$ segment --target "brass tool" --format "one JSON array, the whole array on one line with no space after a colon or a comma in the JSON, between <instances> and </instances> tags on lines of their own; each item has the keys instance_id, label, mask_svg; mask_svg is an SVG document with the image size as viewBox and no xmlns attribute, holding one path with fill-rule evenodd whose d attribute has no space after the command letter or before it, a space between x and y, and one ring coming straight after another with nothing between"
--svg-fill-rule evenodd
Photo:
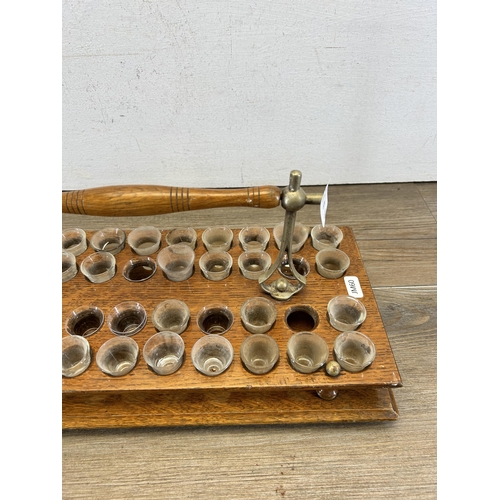
<instances>
[{"instance_id":1,"label":"brass tool","mask_svg":"<svg viewBox=\"0 0 500 500\"><path fill-rule=\"evenodd\" d=\"M234 189L209 189L172 187L152 185L127 185L107 186L82 190L62 191L62 213L66 213L95 216L143 216L164 214L185 211L236 206L262 208L275 208L281 204L285 210L284 231L279 255L267 272L258 279L263 290L278 300L286 300L301 290L306 284L305 277L301 276L294 267L292 255L292 241L295 224L296 214L305 204L321 204L322 194L306 194L300 186L302 175L300 171L294 169L290 174L289 186L282 190L274 186L264 186ZM285 254L287 255L290 269L297 282L295 285L282 276L270 284L265 284L281 264Z\"/></svg>"},{"instance_id":2,"label":"brass tool","mask_svg":"<svg viewBox=\"0 0 500 500\"><path fill-rule=\"evenodd\" d=\"M306 284L306 279L295 269L292 252L293 236L297 211L301 209L305 204L320 204L322 195L313 194L307 195L300 186L302 176L301 172L297 170L293 170L290 174L289 186L282 191L281 198L281 204L286 211L285 215L282 241L280 250L277 258L266 273L260 276L258 281L264 291L268 293L274 298L278 300L287 300L292 296L300 291ZM274 273L282 263L286 252L290 270L297 282L294 284L282 276L269 284L265 283Z\"/></svg>"}]
</instances>

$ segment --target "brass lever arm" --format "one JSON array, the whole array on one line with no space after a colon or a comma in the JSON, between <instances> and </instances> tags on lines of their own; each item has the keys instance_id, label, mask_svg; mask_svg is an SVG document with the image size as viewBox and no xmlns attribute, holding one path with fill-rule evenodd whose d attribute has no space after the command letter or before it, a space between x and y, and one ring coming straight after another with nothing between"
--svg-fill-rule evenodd
<instances>
[{"instance_id":1,"label":"brass lever arm","mask_svg":"<svg viewBox=\"0 0 500 500\"><path fill-rule=\"evenodd\" d=\"M223 207L239 207L273 208L280 205L281 191L278 187L270 186L263 186L233 189L209 189L172 187L152 185L118 185L62 192L62 213L67 213L96 216L141 216L165 214L176 212Z\"/></svg>"},{"instance_id":2,"label":"brass lever arm","mask_svg":"<svg viewBox=\"0 0 500 500\"><path fill-rule=\"evenodd\" d=\"M287 300L293 295L299 292L306 284L306 279L299 274L294 266L292 253L294 226L295 228L296 213L306 204L320 204L322 197L315 194L311 195L306 194L300 185L302 176L301 172L297 170L293 170L290 174L289 186L283 189L281 196L281 204L286 211L285 216L283 234L280 252L274 264L265 272L259 277L258 281L264 291L268 293L274 298L278 300ZM271 277L281 264L285 253L293 276L296 282L292 283L283 277L281 277L269 284L265 282Z\"/></svg>"}]
</instances>

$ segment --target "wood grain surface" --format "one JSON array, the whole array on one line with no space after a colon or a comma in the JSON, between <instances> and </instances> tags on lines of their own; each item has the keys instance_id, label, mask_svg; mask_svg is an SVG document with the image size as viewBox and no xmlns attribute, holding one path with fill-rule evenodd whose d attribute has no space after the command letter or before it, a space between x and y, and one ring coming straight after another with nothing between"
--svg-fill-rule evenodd
<instances>
[{"instance_id":1,"label":"wood grain surface","mask_svg":"<svg viewBox=\"0 0 500 500\"><path fill-rule=\"evenodd\" d=\"M333 359L333 342L340 332L334 329L328 321L327 308L329 300L336 295L347 295L347 289L343 278L329 279L322 277L315 268L315 257L317 253L308 239L297 255L307 260L311 268L305 288L287 301L272 300L277 310L277 319L268 334L277 341L280 351L280 360L268 374L260 376L249 373L242 364L239 353L241 342L251 334L242 325L240 309L245 300L255 297L270 298L255 280L247 280L238 269L238 256L243 252L238 243L238 230L233 230L233 243L229 252L233 260L232 271L225 280L215 282L205 279L199 267L199 259L206 251L201 239L202 230L198 230L198 244L195 251L195 264L192 276L187 281L175 282L168 280L160 268L149 280L142 282L129 282L120 273L127 262L136 257L128 245L116 257L117 274L109 281L97 284L89 282L80 271L72 280L63 284L62 334L66 337L65 320L73 310L90 303L101 308L106 315L116 305L126 300L138 301L146 309L148 320L144 329L131 337L138 343L141 355L135 368L127 375L120 377L111 377L101 372L94 361L86 372L75 378L63 378L63 393L84 392L170 391L193 389L207 390L214 389L291 389L371 387L397 387L402 383L385 329L351 229L341 226L344 237L339 246L351 259L346 275L358 277L364 295L361 301L366 307L367 317L358 330L368 335L375 345L376 356L371 366L359 373L342 372L340 376L331 378L322 370L309 374L297 373L288 363L286 357L287 342L293 333L307 329L322 337L329 346L329 359ZM142 357L144 343L157 332L150 318L154 308L164 300L174 298L184 301L190 310L191 316L188 326L182 335L187 350L183 366L171 376L159 376L150 369ZM197 372L191 360L191 351L195 342L204 336L196 322L197 313L205 306L215 303L228 306L234 317L234 323L224 335L234 347L234 360L225 372L215 377L208 377ZM295 324L286 322L286 313L306 305L317 315L317 325L309 327L309 316ZM114 337L105 323L98 332L88 337L94 356L104 342ZM267 251L274 262L279 253L272 236ZM77 264L95 251L90 247L77 258ZM271 280L281 276L276 272ZM159 253L155 253L150 256L155 259ZM166 234L161 236L164 243Z\"/></svg>"},{"instance_id":2,"label":"wood grain surface","mask_svg":"<svg viewBox=\"0 0 500 500\"><path fill-rule=\"evenodd\" d=\"M138 216L163 214L220 207L231 207L235 206L244 207L273 208L279 206L280 200L280 191L277 187L269 186L263 186L235 189L195 189L187 187L181 187L150 185L139 185L135 186L117 185L62 192L62 213L69 213L81 215L100 216Z\"/></svg>"},{"instance_id":3,"label":"wood grain surface","mask_svg":"<svg viewBox=\"0 0 500 500\"><path fill-rule=\"evenodd\" d=\"M436 217L436 183L330 186L327 222L352 227L404 385L394 391L400 416L394 421L363 423L252 425L234 425L123 429L63 430L62 453L62 494L64 499L133 499L168 498L267 499L272 498L313 499L385 499L389 497L411 499L433 499L437 497L436 460ZM238 228L247 223L258 222L270 227L284 219L282 208L265 210L240 208L218 209L140 218L119 219L122 228L132 228L148 222L163 230L183 225L199 228L219 222ZM84 227L91 230L117 224L117 219L64 215L63 227ZM312 225L319 223L319 207L306 206L298 213L297 220ZM306 188L310 192L322 192L324 186Z\"/></svg>"},{"instance_id":4,"label":"wood grain surface","mask_svg":"<svg viewBox=\"0 0 500 500\"><path fill-rule=\"evenodd\" d=\"M252 390L210 390L206 389L166 391L157 390L118 392L70 393L63 396L63 425L67 428L82 429L150 427L243 425L282 424L368 422L398 419L397 404L391 388L372 388L342 389L333 401L320 399L315 390L280 389Z\"/></svg>"}]
</instances>

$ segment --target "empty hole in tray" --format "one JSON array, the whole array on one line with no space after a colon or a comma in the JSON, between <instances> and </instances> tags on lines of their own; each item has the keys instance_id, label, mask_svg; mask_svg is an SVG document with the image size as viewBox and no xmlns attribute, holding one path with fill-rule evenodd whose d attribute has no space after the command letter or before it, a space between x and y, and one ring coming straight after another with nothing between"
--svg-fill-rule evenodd
<instances>
[{"instance_id":1,"label":"empty hole in tray","mask_svg":"<svg viewBox=\"0 0 500 500\"><path fill-rule=\"evenodd\" d=\"M139 282L144 281L150 278L155 274L156 270L156 263L152 259L148 258L138 259L129 261L125 266L123 271L123 275L128 281L135 282Z\"/></svg>"},{"instance_id":2,"label":"empty hole in tray","mask_svg":"<svg viewBox=\"0 0 500 500\"><path fill-rule=\"evenodd\" d=\"M315 329L319 322L319 315L311 306L305 305L295 305L286 310L285 315L285 321L290 329L297 332L304 331L311 331Z\"/></svg>"}]
</instances>

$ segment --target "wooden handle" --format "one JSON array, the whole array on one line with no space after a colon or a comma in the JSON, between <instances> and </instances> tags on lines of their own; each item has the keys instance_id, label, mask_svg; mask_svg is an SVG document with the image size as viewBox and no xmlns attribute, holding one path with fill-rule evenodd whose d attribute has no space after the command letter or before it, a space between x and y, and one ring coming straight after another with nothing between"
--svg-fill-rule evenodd
<instances>
[{"instance_id":1,"label":"wooden handle","mask_svg":"<svg viewBox=\"0 0 500 500\"><path fill-rule=\"evenodd\" d=\"M98 216L139 216L156 215L176 212L223 207L241 207L274 208L280 204L281 191L278 187L270 186L265 186L234 189L206 189L171 187L151 185L123 185L101 187L82 190L68 191L62 193L62 212L76 214Z\"/></svg>"}]
</instances>

